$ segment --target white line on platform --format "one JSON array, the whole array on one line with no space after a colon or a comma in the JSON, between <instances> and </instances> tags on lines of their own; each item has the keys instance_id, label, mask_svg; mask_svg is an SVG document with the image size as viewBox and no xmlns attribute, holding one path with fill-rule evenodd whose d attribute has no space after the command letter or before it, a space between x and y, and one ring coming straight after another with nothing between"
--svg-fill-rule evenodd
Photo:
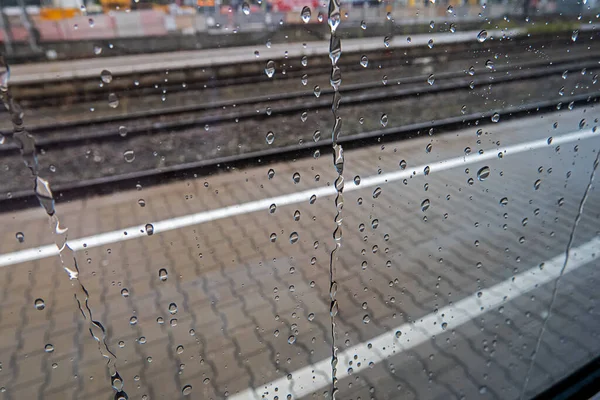
<instances>
[{"instance_id":1,"label":"white line on platform","mask_svg":"<svg viewBox=\"0 0 600 400\"><path fill-rule=\"evenodd\" d=\"M446 329L453 329L473 319L557 278L563 265L565 255L561 254L544 263L544 268L535 267L482 291L481 298L475 293L451 305L440 308L437 313L433 313L421 318L417 322L403 324L366 342L358 344L338 353L337 379L348 377L348 369L351 365L354 373L359 373L369 367L369 363L376 364L421 344L443 332L442 324L447 323ZM327 386L331 386L331 359L325 359L313 364L302 368L291 373L292 378L283 377L258 388L250 388L230 397L229 400L254 400L270 398L276 395L283 400L290 393L293 399L299 399ZM571 251L566 273L570 272L595 260L600 256L600 238L595 238ZM397 332L401 333L400 337L395 336Z\"/></svg>"},{"instance_id":2,"label":"white line on platform","mask_svg":"<svg viewBox=\"0 0 600 400\"><path fill-rule=\"evenodd\" d=\"M271 204L281 206L309 201L313 195L319 198L335 194L335 188L328 186L235 205L164 220L152 223L154 235L181 228L230 217L268 209ZM425 167L430 167L430 173L434 173L497 158L499 153L503 153L504 157L548 147L547 139L541 139L506 147L487 150L483 154L477 153L453 158L409 169L363 178L359 185L352 183L346 185L345 192L349 192L363 188L377 186L415 176L423 175ZM123 229L72 240L68 242L72 249L76 251L86 248L92 248L114 243L146 236L145 225L138 225ZM58 251L55 245L47 245L0 255L0 268L24 262L41 259L57 255ZM559 145L600 136L591 130L582 130L558 136L553 138L552 146Z\"/></svg>"}]
</instances>

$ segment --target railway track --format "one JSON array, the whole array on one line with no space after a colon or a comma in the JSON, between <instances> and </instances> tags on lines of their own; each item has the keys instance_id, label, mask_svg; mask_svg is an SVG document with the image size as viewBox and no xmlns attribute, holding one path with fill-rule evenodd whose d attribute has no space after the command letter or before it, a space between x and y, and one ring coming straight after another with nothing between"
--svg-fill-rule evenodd
<instances>
[{"instance_id":1,"label":"railway track","mask_svg":"<svg viewBox=\"0 0 600 400\"><path fill-rule=\"evenodd\" d=\"M320 111L330 108L330 90L323 88L319 98L309 90L247 96L242 90L240 98L220 98L215 101L97 118L28 126L28 130L35 136L38 149L44 162L58 172L50 180L61 201L93 193L109 193L119 188L131 188L135 184L152 185L174 178L189 178L214 172L226 167L262 163L287 157L315 156L317 150L326 152L331 143L325 139L318 141L296 139L312 131L309 125L300 125L299 116L309 114L320 119L317 126L330 126L324 119L330 115ZM348 148L394 137L414 136L432 128L439 132L476 124L489 123L493 114L500 113L503 119L556 109L557 105L597 103L600 92L595 88L599 54L590 47L573 47L560 43L519 46L507 41L514 50L510 62L500 59L493 65L483 62L509 53L489 50L465 53L470 59L452 57L454 70L436 73L432 80L430 72L388 79L385 85L381 80L360 81L361 74L354 75L353 83L344 85L343 110L352 115L360 115L365 111L378 120L382 110L402 109L405 114L412 114L414 107L430 107L433 112L391 123L387 128L372 120L361 124L347 120L343 140ZM37 205L23 173L14 172L22 168L17 146L8 143L0 147L5 173L0 183L12 191L0 194L0 202L5 209ZM282 127L278 141L272 146L265 146L266 127L273 125ZM135 164L122 164L125 149L136 149L138 157ZM86 159L98 152L102 155L100 165ZM150 154L166 156L166 162L155 162ZM382 62L377 74L387 73L391 69ZM431 63L436 64L449 55L439 54ZM534 53L531 57L518 58L517 47L521 53ZM222 151L215 150L229 141L233 144ZM127 134L118 131L121 125L127 125ZM472 71L465 70L470 65L481 65ZM170 151L161 145L172 142ZM211 128L209 133L204 129L208 124ZM459 113L461 101L465 105ZM436 114L437 108L446 108ZM488 104L489 93L493 100ZM566 89L558 91L562 84Z\"/></svg>"},{"instance_id":2,"label":"railway track","mask_svg":"<svg viewBox=\"0 0 600 400\"><path fill-rule=\"evenodd\" d=\"M325 138L317 142L300 144L251 152L239 155L235 155L194 162L183 163L171 166L118 174L92 179L53 185L56 202L66 202L83 196L107 194L136 187L156 185L174 179L194 179L200 176L206 176L224 170L240 168L246 165L265 165L288 157L297 158L314 156L315 151L328 151L331 146L331 139ZM600 99L600 91L592 94L583 94L563 97L563 102L558 103L554 100L534 102L524 106L515 106L502 109L451 117L437 120L405 125L397 128L381 129L343 136L338 140L347 149L393 141L406 137L412 137L429 133L433 127L438 134L471 126L482 127L492 123L497 112L501 111L503 120L547 113L563 108L571 109L575 107L588 106L595 107ZM0 195L0 212L4 212L38 206L36 197L33 190L20 190Z\"/></svg>"},{"instance_id":3,"label":"railway track","mask_svg":"<svg viewBox=\"0 0 600 400\"><path fill-rule=\"evenodd\" d=\"M262 84L272 81L264 74L265 64L268 60L261 57L251 61L227 65L182 69L165 69L154 71L113 76L111 83L102 83L100 76L92 78L76 78L63 81L13 85L14 96L18 99L23 107L28 109L105 100L109 93L114 93L120 98L138 98L164 92L172 94L187 91L226 87L248 84ZM497 52L510 53L522 52L525 48L544 50L550 43L554 46L570 46L570 34L565 33L557 35L518 36L509 40L500 38L482 43L475 41L454 43L435 46L431 49L426 46L418 46L406 48L384 48L383 43L380 50L345 53L341 61L341 66L345 72L360 71L364 68L356 61L365 54L370 61L384 69L401 66L406 67L427 58L433 63L446 62L451 54L493 54ZM285 58L283 54L281 59L275 60L277 72L276 81L298 79L305 74L310 76L327 75L330 67L328 57L312 56L305 62L302 57ZM582 35L577 44L586 43L591 39Z\"/></svg>"},{"instance_id":4,"label":"railway track","mask_svg":"<svg viewBox=\"0 0 600 400\"><path fill-rule=\"evenodd\" d=\"M196 129L201 133L205 126L252 119L263 119L329 108L330 104L328 97L330 90L323 90L324 97L317 98L310 92L285 93L273 95L171 108L166 110L151 110L146 112L129 114L116 118L108 117L103 120L85 120L29 128L30 133L36 136L38 146L46 151L54 149L108 141L123 142L134 136L160 134L168 131L172 133L185 129ZM473 76L460 72L451 72L436 74L433 84L428 83L429 75L416 76L390 81L386 86L379 82L371 82L348 85L344 88L344 105L354 105L366 102L385 102L408 97L462 90L470 90L481 85L499 85L512 82L538 79L561 74L566 70L580 70L597 66L600 53L592 53L579 58L566 57L554 60L550 66L547 61L525 63L512 66L487 69L475 71ZM0 154L16 153L19 149L13 144L0 147ZM126 136L119 133L119 125L126 123L129 127ZM270 111L257 113L257 109L265 110L267 104L274 104ZM235 111L229 112L222 109L236 105ZM9 131L3 131L2 135L10 135Z\"/></svg>"}]
</instances>

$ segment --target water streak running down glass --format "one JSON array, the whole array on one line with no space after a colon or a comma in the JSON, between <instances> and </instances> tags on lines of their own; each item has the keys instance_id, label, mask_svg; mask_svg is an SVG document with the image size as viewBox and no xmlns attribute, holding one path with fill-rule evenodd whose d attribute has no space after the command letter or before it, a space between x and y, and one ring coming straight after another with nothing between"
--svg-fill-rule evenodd
<instances>
[{"instance_id":1,"label":"water streak running down glass","mask_svg":"<svg viewBox=\"0 0 600 400\"><path fill-rule=\"evenodd\" d=\"M69 275L69 279L75 281L71 285L74 297L83 318L87 321L90 334L98 343L98 348L102 357L106 358L108 371L111 378L111 385L115 391L115 400L121 400L128 399L127 394L124 390L124 382L117 369L115 354L110 350L106 341L106 331L102 323L94 319L89 301L89 294L79 277L79 269L75 253L68 243L68 228L61 227L59 217L56 212L54 198L48 181L40 176L35 140L33 136L26 130L23 118L23 111L17 102L13 99L9 85L10 75L10 67L2 56L0 56L0 94L4 105L9 114L13 127L13 131L7 139L11 139L19 148L25 166L31 171L34 191L38 200L48 215L53 240L58 250L61 263L63 268Z\"/></svg>"}]
</instances>

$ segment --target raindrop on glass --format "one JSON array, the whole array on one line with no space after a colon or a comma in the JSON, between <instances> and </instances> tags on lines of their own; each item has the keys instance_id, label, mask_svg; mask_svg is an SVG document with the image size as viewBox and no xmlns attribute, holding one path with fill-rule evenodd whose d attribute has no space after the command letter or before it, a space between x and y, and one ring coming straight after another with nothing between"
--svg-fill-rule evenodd
<instances>
[{"instance_id":1,"label":"raindrop on glass","mask_svg":"<svg viewBox=\"0 0 600 400\"><path fill-rule=\"evenodd\" d=\"M298 233L296 232L292 232L290 235L289 239L291 244L292 244L296 243L299 239Z\"/></svg>"},{"instance_id":2,"label":"raindrop on glass","mask_svg":"<svg viewBox=\"0 0 600 400\"><path fill-rule=\"evenodd\" d=\"M125 161L129 163L133 162L135 159L135 154L133 150L126 150L123 154Z\"/></svg>"},{"instance_id":3,"label":"raindrop on glass","mask_svg":"<svg viewBox=\"0 0 600 400\"><path fill-rule=\"evenodd\" d=\"M275 62L271 60L269 60L266 65L265 70L266 75L270 78L272 78L275 72Z\"/></svg>"},{"instance_id":4,"label":"raindrop on glass","mask_svg":"<svg viewBox=\"0 0 600 400\"><path fill-rule=\"evenodd\" d=\"M301 12L301 18L304 23L308 23L310 21L311 17L311 11L309 7L308 6L304 6Z\"/></svg>"},{"instance_id":5,"label":"raindrop on glass","mask_svg":"<svg viewBox=\"0 0 600 400\"><path fill-rule=\"evenodd\" d=\"M165 268L161 268L159 271L159 279L164 282L165 281L168 279L168 273L166 269Z\"/></svg>"},{"instance_id":6,"label":"raindrop on glass","mask_svg":"<svg viewBox=\"0 0 600 400\"><path fill-rule=\"evenodd\" d=\"M111 82L112 82L113 77L110 71L106 70L103 70L100 75L102 82L107 84ZM99 54L98 52L97 54Z\"/></svg>"},{"instance_id":7,"label":"raindrop on glass","mask_svg":"<svg viewBox=\"0 0 600 400\"><path fill-rule=\"evenodd\" d=\"M484 166L477 172L477 176L478 180L483 181L487 179L490 175L490 169L488 166Z\"/></svg>"},{"instance_id":8,"label":"raindrop on glass","mask_svg":"<svg viewBox=\"0 0 600 400\"><path fill-rule=\"evenodd\" d=\"M43 299L39 298L34 301L34 305L37 310L44 310L45 308L45 303Z\"/></svg>"},{"instance_id":9,"label":"raindrop on glass","mask_svg":"<svg viewBox=\"0 0 600 400\"><path fill-rule=\"evenodd\" d=\"M110 93L108 97L108 103L111 108L115 108L118 107L119 103L119 100L116 94L114 93Z\"/></svg>"},{"instance_id":10,"label":"raindrop on glass","mask_svg":"<svg viewBox=\"0 0 600 400\"><path fill-rule=\"evenodd\" d=\"M274 133L271 131L269 131L266 135L266 140L267 144L271 145L274 141L275 137Z\"/></svg>"},{"instance_id":11,"label":"raindrop on glass","mask_svg":"<svg viewBox=\"0 0 600 400\"><path fill-rule=\"evenodd\" d=\"M486 30L482 30L478 33L477 37L477 41L481 43L485 41L487 39L488 35L487 31Z\"/></svg>"},{"instance_id":12,"label":"raindrop on glass","mask_svg":"<svg viewBox=\"0 0 600 400\"><path fill-rule=\"evenodd\" d=\"M386 127L388 123L388 118L387 114L383 114L381 117L380 122L382 126L382 127Z\"/></svg>"},{"instance_id":13,"label":"raindrop on glass","mask_svg":"<svg viewBox=\"0 0 600 400\"><path fill-rule=\"evenodd\" d=\"M382 189L379 187L377 187L373 192L372 196L374 197L372 198L377 198L381 195Z\"/></svg>"},{"instance_id":14,"label":"raindrop on glass","mask_svg":"<svg viewBox=\"0 0 600 400\"><path fill-rule=\"evenodd\" d=\"M362 55L360 61L360 65L364 67L364 68L368 67L369 62L367 57L366 55Z\"/></svg>"},{"instance_id":15,"label":"raindrop on glass","mask_svg":"<svg viewBox=\"0 0 600 400\"><path fill-rule=\"evenodd\" d=\"M185 385L182 390L182 394L185 396L187 396L191 394L192 392L192 386L190 385Z\"/></svg>"}]
</instances>

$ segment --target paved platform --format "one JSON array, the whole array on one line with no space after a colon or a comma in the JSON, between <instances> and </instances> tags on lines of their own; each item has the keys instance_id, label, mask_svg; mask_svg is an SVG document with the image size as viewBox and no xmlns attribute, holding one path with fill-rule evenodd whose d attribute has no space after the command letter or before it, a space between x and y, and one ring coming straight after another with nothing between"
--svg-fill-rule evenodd
<instances>
[{"instance_id":1,"label":"paved platform","mask_svg":"<svg viewBox=\"0 0 600 400\"><path fill-rule=\"evenodd\" d=\"M340 399L451 398L517 399L527 375L527 398L600 354L598 304L598 224L600 196L593 187L574 235L572 258L560 283L552 312L547 309L584 191L588 183L600 141L592 130L598 111L589 108L488 125L446 134L439 134L349 150L345 154L346 186L343 241L337 272L339 310L336 341L340 349ZM323 370L331 355L331 331L329 311L329 253L333 245L334 208L331 184L336 177L329 154L319 158L294 160L221 173L205 177L59 205L57 209L73 243L94 317L107 328L107 340L130 399L180 398L186 385L193 386L188 398L281 398L320 398L331 388ZM107 399L113 396L106 365L73 298L73 284L50 249L51 235L44 211L37 209L0 215L0 294L3 304L0 319L0 398ZM549 317L533 369L528 375L528 364L544 320ZM43 311L34 306L37 298L46 302ZM154 225L154 235L146 235L147 223ZM161 281L159 271L164 268L169 278ZM33 248L26 261L21 255ZM298 184L291 178L300 173Z\"/></svg>"}]
</instances>

